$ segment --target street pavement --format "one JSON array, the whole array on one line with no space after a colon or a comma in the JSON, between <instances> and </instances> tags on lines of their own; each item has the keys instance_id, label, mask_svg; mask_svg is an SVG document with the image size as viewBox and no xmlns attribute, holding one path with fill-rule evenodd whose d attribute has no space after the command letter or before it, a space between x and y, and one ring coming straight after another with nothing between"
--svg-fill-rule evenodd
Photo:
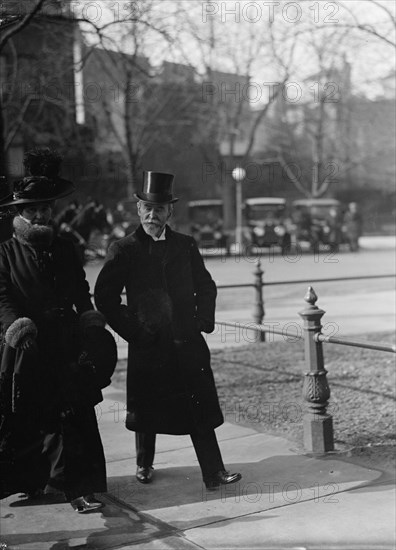
<instances>
[{"instance_id":1,"label":"street pavement","mask_svg":"<svg viewBox=\"0 0 396 550\"><path fill-rule=\"evenodd\" d=\"M149 485L140 485L135 478L134 434L124 428L125 393L110 387L105 390L105 399L97 408L99 424L107 457L108 494L100 495L105 505L102 510L85 515L76 514L68 503L49 504L29 502L15 495L1 501L1 525L0 548L16 550L64 550L70 548L140 550L198 549L217 550L305 549L342 550L390 550L395 548L395 492L394 479L391 474L355 465L346 448L323 456L312 456L298 452L283 438L257 432L252 428L229 422L220 427L217 432L224 459L230 471L240 471L244 477L239 483L208 492L202 483L196 458L188 436L158 436L154 482Z\"/></svg>"},{"instance_id":2,"label":"street pavement","mask_svg":"<svg viewBox=\"0 0 396 550\"><path fill-rule=\"evenodd\" d=\"M16 494L0 502L0 549L25 550L108 549L132 550L269 550L274 549L303 550L392 550L396 547L395 524L395 475L371 468L366 468L355 463L349 448L337 449L333 452L315 456L297 451L287 439L255 431L253 426L240 425L229 413L224 425L216 430L225 462L230 471L241 471L243 478L239 483L208 492L202 482L198 465L189 436L158 436L154 482L148 486L136 482L134 434L125 429L125 392L110 387L104 391L105 400L97 406L97 416L107 459L108 493L99 496L106 505L99 511L84 515L76 514L68 503L61 502L50 504L39 501L29 501ZM369 313L371 326L387 331L394 320L394 302L391 298L393 291L381 291L384 295L371 297L360 293L354 294L346 314L342 295L326 297L326 322L338 321L339 335L365 333L367 326L358 320ZM298 296L295 301L272 314L271 322L285 323L293 319L299 322L298 313L305 304ZM251 337L236 343L236 332L224 333L218 332L208 341L211 348L242 343ZM220 313L217 320L251 321L251 311L234 310ZM126 344L119 340L119 357L126 358Z\"/></svg>"}]
</instances>

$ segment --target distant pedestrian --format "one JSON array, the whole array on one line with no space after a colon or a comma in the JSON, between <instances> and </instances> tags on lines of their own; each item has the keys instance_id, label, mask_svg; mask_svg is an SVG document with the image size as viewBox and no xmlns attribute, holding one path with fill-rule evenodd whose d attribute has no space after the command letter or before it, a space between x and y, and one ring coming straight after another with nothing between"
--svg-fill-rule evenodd
<instances>
[{"instance_id":1,"label":"distant pedestrian","mask_svg":"<svg viewBox=\"0 0 396 550\"><path fill-rule=\"evenodd\" d=\"M195 241L192 237L173 231L167 224L177 200L172 193L173 175L155 172L144 172L143 189L136 195L138 214L142 223L133 233L113 243L103 268L98 277L95 289L95 300L98 309L104 313L110 326L129 343L127 383L127 413L126 428L136 432L137 467L136 476L140 483L152 482L156 434L190 434L207 488L211 489L241 480L241 474L226 472L214 429L222 424L223 420L210 363L210 353L201 332L211 333L214 329L216 286L205 266ZM127 305L121 304L121 293L126 289Z\"/></svg>"},{"instance_id":2,"label":"distant pedestrian","mask_svg":"<svg viewBox=\"0 0 396 550\"><path fill-rule=\"evenodd\" d=\"M341 243L342 237L342 216L340 208L334 206L329 209L329 215L328 220L329 228L328 243L332 252L338 251Z\"/></svg>"},{"instance_id":3,"label":"distant pedestrian","mask_svg":"<svg viewBox=\"0 0 396 550\"><path fill-rule=\"evenodd\" d=\"M344 219L345 229L351 251L357 251L359 248L359 239L362 233L362 218L360 213L356 202L352 202L348 204L348 209L345 214Z\"/></svg>"},{"instance_id":4,"label":"distant pedestrian","mask_svg":"<svg viewBox=\"0 0 396 550\"><path fill-rule=\"evenodd\" d=\"M57 214L55 218L55 222L59 228L63 223L70 224L72 220L76 217L79 212L81 208L80 204L77 200L73 200L62 210Z\"/></svg>"}]
</instances>

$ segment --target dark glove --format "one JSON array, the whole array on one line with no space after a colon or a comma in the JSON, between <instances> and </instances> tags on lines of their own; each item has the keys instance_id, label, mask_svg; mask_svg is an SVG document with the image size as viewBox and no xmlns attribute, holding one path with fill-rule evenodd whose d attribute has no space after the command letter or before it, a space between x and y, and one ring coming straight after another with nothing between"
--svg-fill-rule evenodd
<instances>
[{"instance_id":1,"label":"dark glove","mask_svg":"<svg viewBox=\"0 0 396 550\"><path fill-rule=\"evenodd\" d=\"M215 327L214 322L198 318L197 317L196 322L197 328L199 332L211 333L213 332Z\"/></svg>"},{"instance_id":2,"label":"dark glove","mask_svg":"<svg viewBox=\"0 0 396 550\"><path fill-rule=\"evenodd\" d=\"M37 354L38 352L38 348L37 344L36 339L30 336L26 336L20 343L19 346L23 351L28 353L31 354Z\"/></svg>"}]
</instances>

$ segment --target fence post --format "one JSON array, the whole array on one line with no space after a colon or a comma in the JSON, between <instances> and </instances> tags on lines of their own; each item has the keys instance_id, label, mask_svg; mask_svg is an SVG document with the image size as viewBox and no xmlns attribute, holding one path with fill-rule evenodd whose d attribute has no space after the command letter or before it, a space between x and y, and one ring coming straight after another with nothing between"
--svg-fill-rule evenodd
<instances>
[{"instance_id":1,"label":"fence post","mask_svg":"<svg viewBox=\"0 0 396 550\"><path fill-rule=\"evenodd\" d=\"M304 445L305 449L312 452L326 452L334 449L332 416L326 412L330 391L326 377L327 373L324 364L322 342L315 341L315 335L321 331L321 319L325 312L316 306L317 296L310 285L304 299L309 305L299 313L304 322L305 360L308 371L305 375L303 390L303 397L308 403L308 411L303 417Z\"/></svg>"},{"instance_id":2,"label":"fence post","mask_svg":"<svg viewBox=\"0 0 396 550\"><path fill-rule=\"evenodd\" d=\"M256 264L256 268L254 273L255 277L255 282L254 284L256 297L255 301L254 316L254 322L259 325L262 324L265 312L264 312L263 289L263 271L261 268L261 262L259 257ZM262 342L266 341L265 332L257 331L258 340Z\"/></svg>"}]
</instances>

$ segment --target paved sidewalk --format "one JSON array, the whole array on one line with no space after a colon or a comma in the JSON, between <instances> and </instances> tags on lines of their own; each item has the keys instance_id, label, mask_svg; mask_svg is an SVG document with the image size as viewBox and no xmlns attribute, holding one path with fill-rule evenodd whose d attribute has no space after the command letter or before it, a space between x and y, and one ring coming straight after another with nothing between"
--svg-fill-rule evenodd
<instances>
[{"instance_id":1,"label":"paved sidewalk","mask_svg":"<svg viewBox=\"0 0 396 550\"><path fill-rule=\"evenodd\" d=\"M108 493L101 496L106 505L101 511L86 515L76 514L68 503L48 504L27 501L15 495L0 501L0 550L64 550L68 549L175 550L391 550L396 547L395 496L394 475L356 465L345 450L320 457L314 457L297 452L287 440L254 431L254 425L247 427L237 424L229 411L225 423L217 432L225 462L231 471L241 471L243 478L240 483L208 493L202 483L197 461L189 436L158 436L154 483L142 486L135 479L135 457L134 434L124 428L125 393L110 387L105 390L105 400L96 408L107 461ZM329 312L323 319L327 322L338 320L341 335L364 333L366 320L378 330L389 330L395 323L393 291L369 297L358 294L351 297L354 308L345 313L345 302L342 296L326 296L331 308L321 299L320 305ZM303 302L297 300L286 308L278 308L270 321L283 324L293 319L299 322L296 312L303 308ZM209 346L213 348L245 342L241 332L239 342L235 342L236 335L230 329L208 337ZM220 312L217 319L251 321L251 311ZM119 359L126 357L126 345L119 341ZM365 246L375 245L376 241L366 240ZM354 318L349 315L352 310L358 312Z\"/></svg>"},{"instance_id":2,"label":"paved sidewalk","mask_svg":"<svg viewBox=\"0 0 396 550\"><path fill-rule=\"evenodd\" d=\"M70 548L140 550L182 550L186 549L229 550L299 549L352 550L395 549L395 487L390 475L355 465L343 453L334 453L324 457L313 457L297 453L285 439L257 432L251 428L227 422L217 431L223 455L228 467L243 474L242 482L208 493L202 483L199 469L189 436L158 436L154 483L142 486L135 479L134 433L124 430L124 392L110 388L105 390L105 399L97 409L100 428L106 452L109 490L103 498L106 505L101 511L87 515L77 515L68 503L32 505L15 495L1 501L0 548L16 550L64 550Z\"/></svg>"},{"instance_id":3,"label":"paved sidewalk","mask_svg":"<svg viewBox=\"0 0 396 550\"><path fill-rule=\"evenodd\" d=\"M396 243L396 235L381 235L377 236L363 235L359 240L360 247L363 249L395 249Z\"/></svg>"}]
</instances>

